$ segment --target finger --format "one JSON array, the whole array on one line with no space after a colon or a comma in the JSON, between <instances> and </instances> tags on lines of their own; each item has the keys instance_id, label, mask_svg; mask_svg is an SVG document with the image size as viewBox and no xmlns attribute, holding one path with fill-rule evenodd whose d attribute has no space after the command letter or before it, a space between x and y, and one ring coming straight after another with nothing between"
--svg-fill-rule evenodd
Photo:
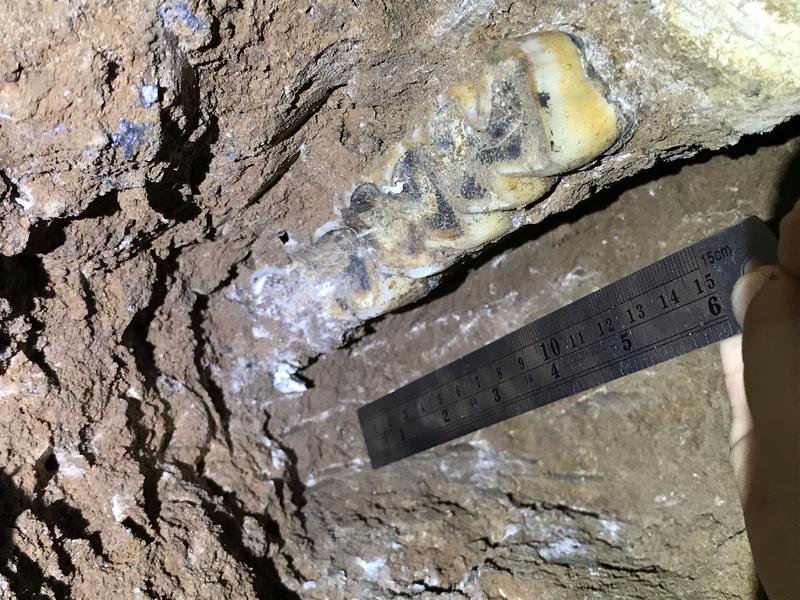
<instances>
[{"instance_id":1,"label":"finger","mask_svg":"<svg viewBox=\"0 0 800 600\"><path fill-rule=\"evenodd\" d=\"M729 435L729 456L742 504L745 505L750 484L749 466L752 446L752 419L745 392L744 373L744 366L742 354L742 335L723 340L720 346L722 364L731 411L731 423ZM744 316L752 300L768 279L769 267L757 266L748 271L743 277L738 280L732 292L732 305L734 314L741 327L744 321Z\"/></svg>"},{"instance_id":2,"label":"finger","mask_svg":"<svg viewBox=\"0 0 800 600\"><path fill-rule=\"evenodd\" d=\"M748 533L758 573L770 598L793 598L800 587L800 538L797 534L800 529L800 389L800 281L783 269L762 270L767 276L758 293L750 295L751 302L746 311L742 348L744 367L745 392L751 416L751 431L748 435L749 454L746 458L743 504Z\"/></svg>"},{"instance_id":3,"label":"finger","mask_svg":"<svg viewBox=\"0 0 800 600\"><path fill-rule=\"evenodd\" d=\"M769 265L757 268L747 273L740 278L735 285L732 292L732 304L734 315L741 327L744 324L745 314L752 300L758 292L772 275L781 268L775 266Z\"/></svg>"},{"instance_id":4,"label":"finger","mask_svg":"<svg viewBox=\"0 0 800 600\"><path fill-rule=\"evenodd\" d=\"M796 275L800 277L800 202L798 202L790 213L785 216L781 222L780 227L779 250L779 261L784 267Z\"/></svg>"},{"instance_id":5,"label":"finger","mask_svg":"<svg viewBox=\"0 0 800 600\"><path fill-rule=\"evenodd\" d=\"M731 411L731 424L729 438L729 455L740 497L744 506L746 500L745 496L749 483L749 476L747 469L752 441L752 419L746 398L744 380L744 366L742 358L742 336L738 335L723 341L720 345L720 350L724 375Z\"/></svg>"}]
</instances>

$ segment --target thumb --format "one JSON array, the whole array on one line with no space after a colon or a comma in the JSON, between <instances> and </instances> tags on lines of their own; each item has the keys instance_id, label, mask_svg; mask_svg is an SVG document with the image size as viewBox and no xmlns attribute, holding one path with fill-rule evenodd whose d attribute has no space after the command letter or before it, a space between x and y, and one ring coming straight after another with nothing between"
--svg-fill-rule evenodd
<instances>
[{"instance_id":1,"label":"thumb","mask_svg":"<svg viewBox=\"0 0 800 600\"><path fill-rule=\"evenodd\" d=\"M742 334L722 341L720 348L723 370L731 411L731 423L729 439L730 459L743 505L750 481L749 469L752 440L752 418L745 393L744 372L744 365L742 357ZM742 327L745 315L752 300L768 280L770 272L778 267L761 267L746 274L738 280L732 292L732 306L735 318Z\"/></svg>"},{"instance_id":2,"label":"thumb","mask_svg":"<svg viewBox=\"0 0 800 600\"><path fill-rule=\"evenodd\" d=\"M744 392L750 416L750 431L743 438L740 490L746 525L758 574L769 597L773 600L794 597L800 586L800 281L781 267L765 267L745 276L734 290L734 313L744 317L742 348Z\"/></svg>"}]
</instances>

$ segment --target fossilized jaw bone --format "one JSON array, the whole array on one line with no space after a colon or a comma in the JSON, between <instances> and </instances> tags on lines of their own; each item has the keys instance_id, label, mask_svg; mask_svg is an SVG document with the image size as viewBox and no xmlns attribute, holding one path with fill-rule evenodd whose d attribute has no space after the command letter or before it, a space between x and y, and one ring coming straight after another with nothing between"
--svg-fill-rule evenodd
<instances>
[{"instance_id":1,"label":"fossilized jaw bone","mask_svg":"<svg viewBox=\"0 0 800 600\"><path fill-rule=\"evenodd\" d=\"M558 175L584 166L606 150L615 142L620 128L616 110L604 96L603 87L585 64L580 49L568 35L558 32L535 33L499 43L488 53L486 62L476 79L459 83L440 96L424 123L397 144L348 196L340 210L341 222L323 227L313 245L292 256L296 275L301 272L307 288L296 292L317 298L321 316L353 322L377 316L424 296L437 283L434 276L466 254L477 250L516 227L518 210L538 200L556 184Z\"/></svg>"}]
</instances>

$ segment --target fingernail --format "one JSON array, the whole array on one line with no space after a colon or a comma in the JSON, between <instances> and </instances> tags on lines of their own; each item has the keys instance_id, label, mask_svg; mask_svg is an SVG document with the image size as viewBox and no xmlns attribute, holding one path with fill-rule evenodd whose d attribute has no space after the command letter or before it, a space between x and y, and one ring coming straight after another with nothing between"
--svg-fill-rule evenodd
<instances>
[{"instance_id":1,"label":"fingernail","mask_svg":"<svg viewBox=\"0 0 800 600\"><path fill-rule=\"evenodd\" d=\"M741 275L746 274L759 268L765 264L758 258L752 258L743 265Z\"/></svg>"},{"instance_id":2,"label":"fingernail","mask_svg":"<svg viewBox=\"0 0 800 600\"><path fill-rule=\"evenodd\" d=\"M748 272L737 281L732 292L732 305L735 318L741 327L743 327L745 315L752 300L766 283L769 280L777 276L781 271L780 267L773 265L761 266Z\"/></svg>"}]
</instances>

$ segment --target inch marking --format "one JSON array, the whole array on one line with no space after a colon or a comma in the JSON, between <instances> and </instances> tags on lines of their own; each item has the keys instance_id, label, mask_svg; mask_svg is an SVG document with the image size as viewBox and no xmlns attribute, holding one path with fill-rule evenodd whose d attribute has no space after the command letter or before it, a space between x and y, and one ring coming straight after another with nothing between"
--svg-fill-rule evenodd
<instances>
[{"instance_id":1,"label":"inch marking","mask_svg":"<svg viewBox=\"0 0 800 600\"><path fill-rule=\"evenodd\" d=\"M674 277L666 281L662 281L635 296L593 313L579 321L572 323L550 333L535 337L533 342L517 347L515 343L510 351L496 359L492 364L500 363L503 359L513 354L518 353L547 341L548 338L553 338L563 332L576 327L586 321L609 312L614 309L628 302L647 294L694 272L694 270ZM439 391L456 381L463 379L464 375L456 374L450 379L431 388L431 391ZM599 338L593 342L590 346L596 345L597 343L606 340L602 334ZM588 297L593 304L592 310L597 309L594 305L596 299L590 296ZM582 340L584 336L580 335L577 339ZM515 335L520 332L513 332L510 336ZM575 348L577 344L573 343L571 347ZM545 364L550 360L545 359ZM469 357L463 357L460 361ZM656 318L661 315L656 315Z\"/></svg>"},{"instance_id":2,"label":"inch marking","mask_svg":"<svg viewBox=\"0 0 800 600\"><path fill-rule=\"evenodd\" d=\"M543 317L359 409L358 415L372 464L376 468L489 425L720 340L739 331L730 314L730 292L746 261L753 257L769 263L775 259L776 239L762 222L753 217L709 237L644 268Z\"/></svg>"},{"instance_id":3,"label":"inch marking","mask_svg":"<svg viewBox=\"0 0 800 600\"><path fill-rule=\"evenodd\" d=\"M594 341L586 345L581 346L574 344L570 347L574 350L568 353L550 356L545 345L544 350L545 361L540 364L525 370L513 376L511 380L530 373L557 361L565 361L568 357L581 353L587 353L591 349L599 344L608 340L608 333L603 333ZM548 339L558 341L555 336L599 315L608 313L610 309L604 309L578 322L569 325L557 331L534 340L534 342L518 349L507 353L489 364L490 368L501 364L504 359L513 354L519 354L529 348L544 345ZM683 307L679 303L664 310L659 314L643 320L639 320L629 325L627 333L638 327ZM660 289L666 285L695 272L690 271L682 275L671 279L619 303L612 307L617 308L654 290ZM465 396L460 392L456 393L457 398L453 401L445 404L439 403L438 408L448 408L458 403L463 399L469 399L481 393L481 390ZM464 377L462 374L432 388L433 393L438 393L453 382L462 381ZM426 411L416 411L421 417L436 411L428 410ZM709 293L693 300L689 304L713 295ZM400 406L389 410L391 412L401 412L404 407ZM480 380L480 376L473 373L472 377ZM551 343L550 349L552 353L553 348ZM583 339L583 335L578 339Z\"/></svg>"},{"instance_id":4,"label":"inch marking","mask_svg":"<svg viewBox=\"0 0 800 600\"><path fill-rule=\"evenodd\" d=\"M523 399L528 399L539 393L546 392L569 383L587 375L591 375L602 370L607 367L620 364L625 364L628 359L638 356L652 350L654 348L646 347L597 365L589 369L575 373L572 377L560 382L551 383L523 393L515 397L510 398L507 404L495 407L489 407L473 415L478 417L502 412L502 408ZM730 324L726 314L703 326L694 327L688 330L677 333L657 341L655 346L662 346L676 340L681 341L685 340L685 335L692 335L692 332L706 331L712 327L725 323ZM537 408L556 400L552 399L541 403L537 403ZM457 426L457 422L440 428L444 430ZM457 401L446 406L449 407L457 403ZM398 444L389 444L390 448ZM424 435L424 432L419 434Z\"/></svg>"}]
</instances>

